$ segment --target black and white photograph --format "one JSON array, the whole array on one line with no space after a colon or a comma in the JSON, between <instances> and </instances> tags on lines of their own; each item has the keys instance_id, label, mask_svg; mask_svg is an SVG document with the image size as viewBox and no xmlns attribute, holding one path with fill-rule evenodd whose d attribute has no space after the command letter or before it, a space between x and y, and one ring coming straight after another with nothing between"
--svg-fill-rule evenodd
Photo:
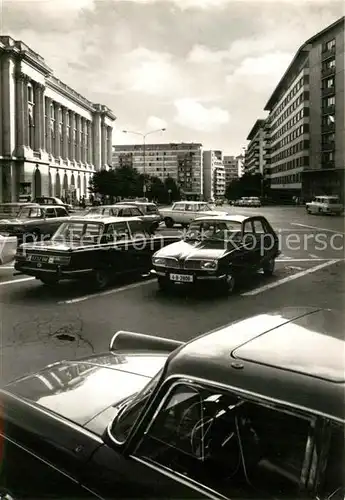
<instances>
[{"instance_id":1,"label":"black and white photograph","mask_svg":"<svg viewBox=\"0 0 345 500\"><path fill-rule=\"evenodd\" d=\"M345 13L343 0L0 0L0 500L188 500L345 500Z\"/></svg>"}]
</instances>

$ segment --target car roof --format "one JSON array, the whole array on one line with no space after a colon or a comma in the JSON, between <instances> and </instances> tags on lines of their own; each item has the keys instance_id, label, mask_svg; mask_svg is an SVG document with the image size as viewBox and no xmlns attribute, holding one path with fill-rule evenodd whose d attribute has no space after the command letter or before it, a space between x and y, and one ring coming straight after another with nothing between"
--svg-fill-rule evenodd
<instances>
[{"instance_id":1,"label":"car roof","mask_svg":"<svg viewBox=\"0 0 345 500\"><path fill-rule=\"evenodd\" d=\"M192 204L203 204L207 205L208 203L209 202L201 201L193 201L183 200L179 200L181 201L177 201L173 203L182 203L180 204L184 203L185 205L185 203Z\"/></svg>"},{"instance_id":2,"label":"car roof","mask_svg":"<svg viewBox=\"0 0 345 500\"><path fill-rule=\"evenodd\" d=\"M60 205L50 204L44 204L35 203L22 207L25 208L36 208L49 209L53 209L60 208L65 209L65 207Z\"/></svg>"},{"instance_id":3,"label":"car roof","mask_svg":"<svg viewBox=\"0 0 345 500\"><path fill-rule=\"evenodd\" d=\"M138 201L127 201L123 202L119 202L115 204L118 206L119 205L151 205L156 206L156 204L152 202Z\"/></svg>"},{"instance_id":4,"label":"car roof","mask_svg":"<svg viewBox=\"0 0 345 500\"><path fill-rule=\"evenodd\" d=\"M201 221L205 220L210 221L224 221L233 222L244 223L242 222L257 216L249 215L251 216L233 215L218 215L216 216L206 216L198 217L193 221ZM262 216L258 216L256 217L261 217L262 219Z\"/></svg>"},{"instance_id":5,"label":"car roof","mask_svg":"<svg viewBox=\"0 0 345 500\"><path fill-rule=\"evenodd\" d=\"M310 307L290 307L253 316L205 334L183 345L170 358L167 365L167 377L176 376L195 379L232 388L237 391L245 393L289 406L310 411L343 422L345 421L344 389L345 385L345 342L343 314L338 311L321 309Z\"/></svg>"},{"instance_id":6,"label":"car roof","mask_svg":"<svg viewBox=\"0 0 345 500\"><path fill-rule=\"evenodd\" d=\"M130 222L135 221L142 222L142 219L138 217L120 217L108 216L106 217L98 216L92 217L94 216L85 216L83 217L73 216L69 218L70 221L80 223L97 223L108 224L122 222Z\"/></svg>"},{"instance_id":7,"label":"car roof","mask_svg":"<svg viewBox=\"0 0 345 500\"><path fill-rule=\"evenodd\" d=\"M90 210L96 209L113 208L126 208L131 204L129 203L117 203L115 204L105 205L101 205L93 207L90 207Z\"/></svg>"}]
</instances>

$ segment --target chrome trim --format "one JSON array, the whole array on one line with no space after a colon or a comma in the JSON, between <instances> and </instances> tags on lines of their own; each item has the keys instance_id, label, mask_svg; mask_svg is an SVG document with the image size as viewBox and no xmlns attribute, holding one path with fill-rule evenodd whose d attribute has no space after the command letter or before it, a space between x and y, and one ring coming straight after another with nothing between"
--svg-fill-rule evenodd
<instances>
[{"instance_id":1,"label":"chrome trim","mask_svg":"<svg viewBox=\"0 0 345 500\"><path fill-rule=\"evenodd\" d=\"M42 463L53 469L63 476L67 478L79 486L81 489L89 492L97 498L103 500L103 497L100 496L92 490L85 486L78 480L74 478L54 465L43 458L39 455L37 455L32 451L17 442L1 432L0 434L4 439L28 454L33 457L37 459Z\"/></svg>"},{"instance_id":2,"label":"chrome trim","mask_svg":"<svg viewBox=\"0 0 345 500\"><path fill-rule=\"evenodd\" d=\"M162 465L161 468L152 463L134 455L129 455L129 457L142 464L149 467L154 470L176 481L176 480L185 486L189 487L205 495L206 494L211 496L208 497L217 500L223 499L225 500L229 500L229 498L222 495L199 483L191 478L186 479L183 475L177 472L167 468Z\"/></svg>"},{"instance_id":3,"label":"chrome trim","mask_svg":"<svg viewBox=\"0 0 345 500\"><path fill-rule=\"evenodd\" d=\"M41 413L49 417L70 428L79 432L92 439L99 444L103 444L102 439L95 434L81 426L55 413L37 405L25 399L23 399L10 392L5 389L1 389L0 394L2 393L20 402L20 403L29 407L36 411ZM58 362L48 366L58 365L61 362ZM19 381L21 379L17 379L13 382ZM0 408L3 406L0 402Z\"/></svg>"},{"instance_id":4,"label":"chrome trim","mask_svg":"<svg viewBox=\"0 0 345 500\"><path fill-rule=\"evenodd\" d=\"M226 278L226 277L225 273L224 275L216 276L209 275L203 276L198 276L197 274L196 278L197 282L199 280L212 280L217 281L222 280Z\"/></svg>"}]
</instances>

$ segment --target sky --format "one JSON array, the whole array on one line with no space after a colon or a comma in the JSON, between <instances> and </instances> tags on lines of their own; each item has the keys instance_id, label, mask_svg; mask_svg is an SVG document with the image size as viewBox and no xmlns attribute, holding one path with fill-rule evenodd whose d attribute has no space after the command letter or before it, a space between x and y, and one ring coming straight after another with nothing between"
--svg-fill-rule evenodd
<instances>
[{"instance_id":1,"label":"sky","mask_svg":"<svg viewBox=\"0 0 345 500\"><path fill-rule=\"evenodd\" d=\"M117 118L114 128L113 145L139 143L141 138L132 134L123 134L122 129L144 133L164 127L166 131L149 135L146 142L200 142L205 149L221 149L226 154L238 155L247 144L246 138L256 119L265 117L264 106L300 46L309 38L345 14L343 1L333 0L75 0L0 0L0 33L22 41L43 57L59 79L93 102L104 104L111 108Z\"/></svg>"}]
</instances>

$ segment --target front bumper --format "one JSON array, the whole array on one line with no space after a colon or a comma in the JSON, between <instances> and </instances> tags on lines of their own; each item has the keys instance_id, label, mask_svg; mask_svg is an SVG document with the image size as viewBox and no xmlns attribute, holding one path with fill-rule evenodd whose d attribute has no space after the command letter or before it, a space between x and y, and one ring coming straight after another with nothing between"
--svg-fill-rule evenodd
<instances>
[{"instance_id":1,"label":"front bumper","mask_svg":"<svg viewBox=\"0 0 345 500\"><path fill-rule=\"evenodd\" d=\"M167 269L161 270L155 269L151 269L150 276L162 277L166 279L173 284L194 284L197 282L218 282L222 281L226 279L226 274L217 274L209 272L182 270L180 272L175 269ZM193 280L189 282L177 281L170 279L170 275L180 275L178 274L192 276Z\"/></svg>"}]
</instances>

